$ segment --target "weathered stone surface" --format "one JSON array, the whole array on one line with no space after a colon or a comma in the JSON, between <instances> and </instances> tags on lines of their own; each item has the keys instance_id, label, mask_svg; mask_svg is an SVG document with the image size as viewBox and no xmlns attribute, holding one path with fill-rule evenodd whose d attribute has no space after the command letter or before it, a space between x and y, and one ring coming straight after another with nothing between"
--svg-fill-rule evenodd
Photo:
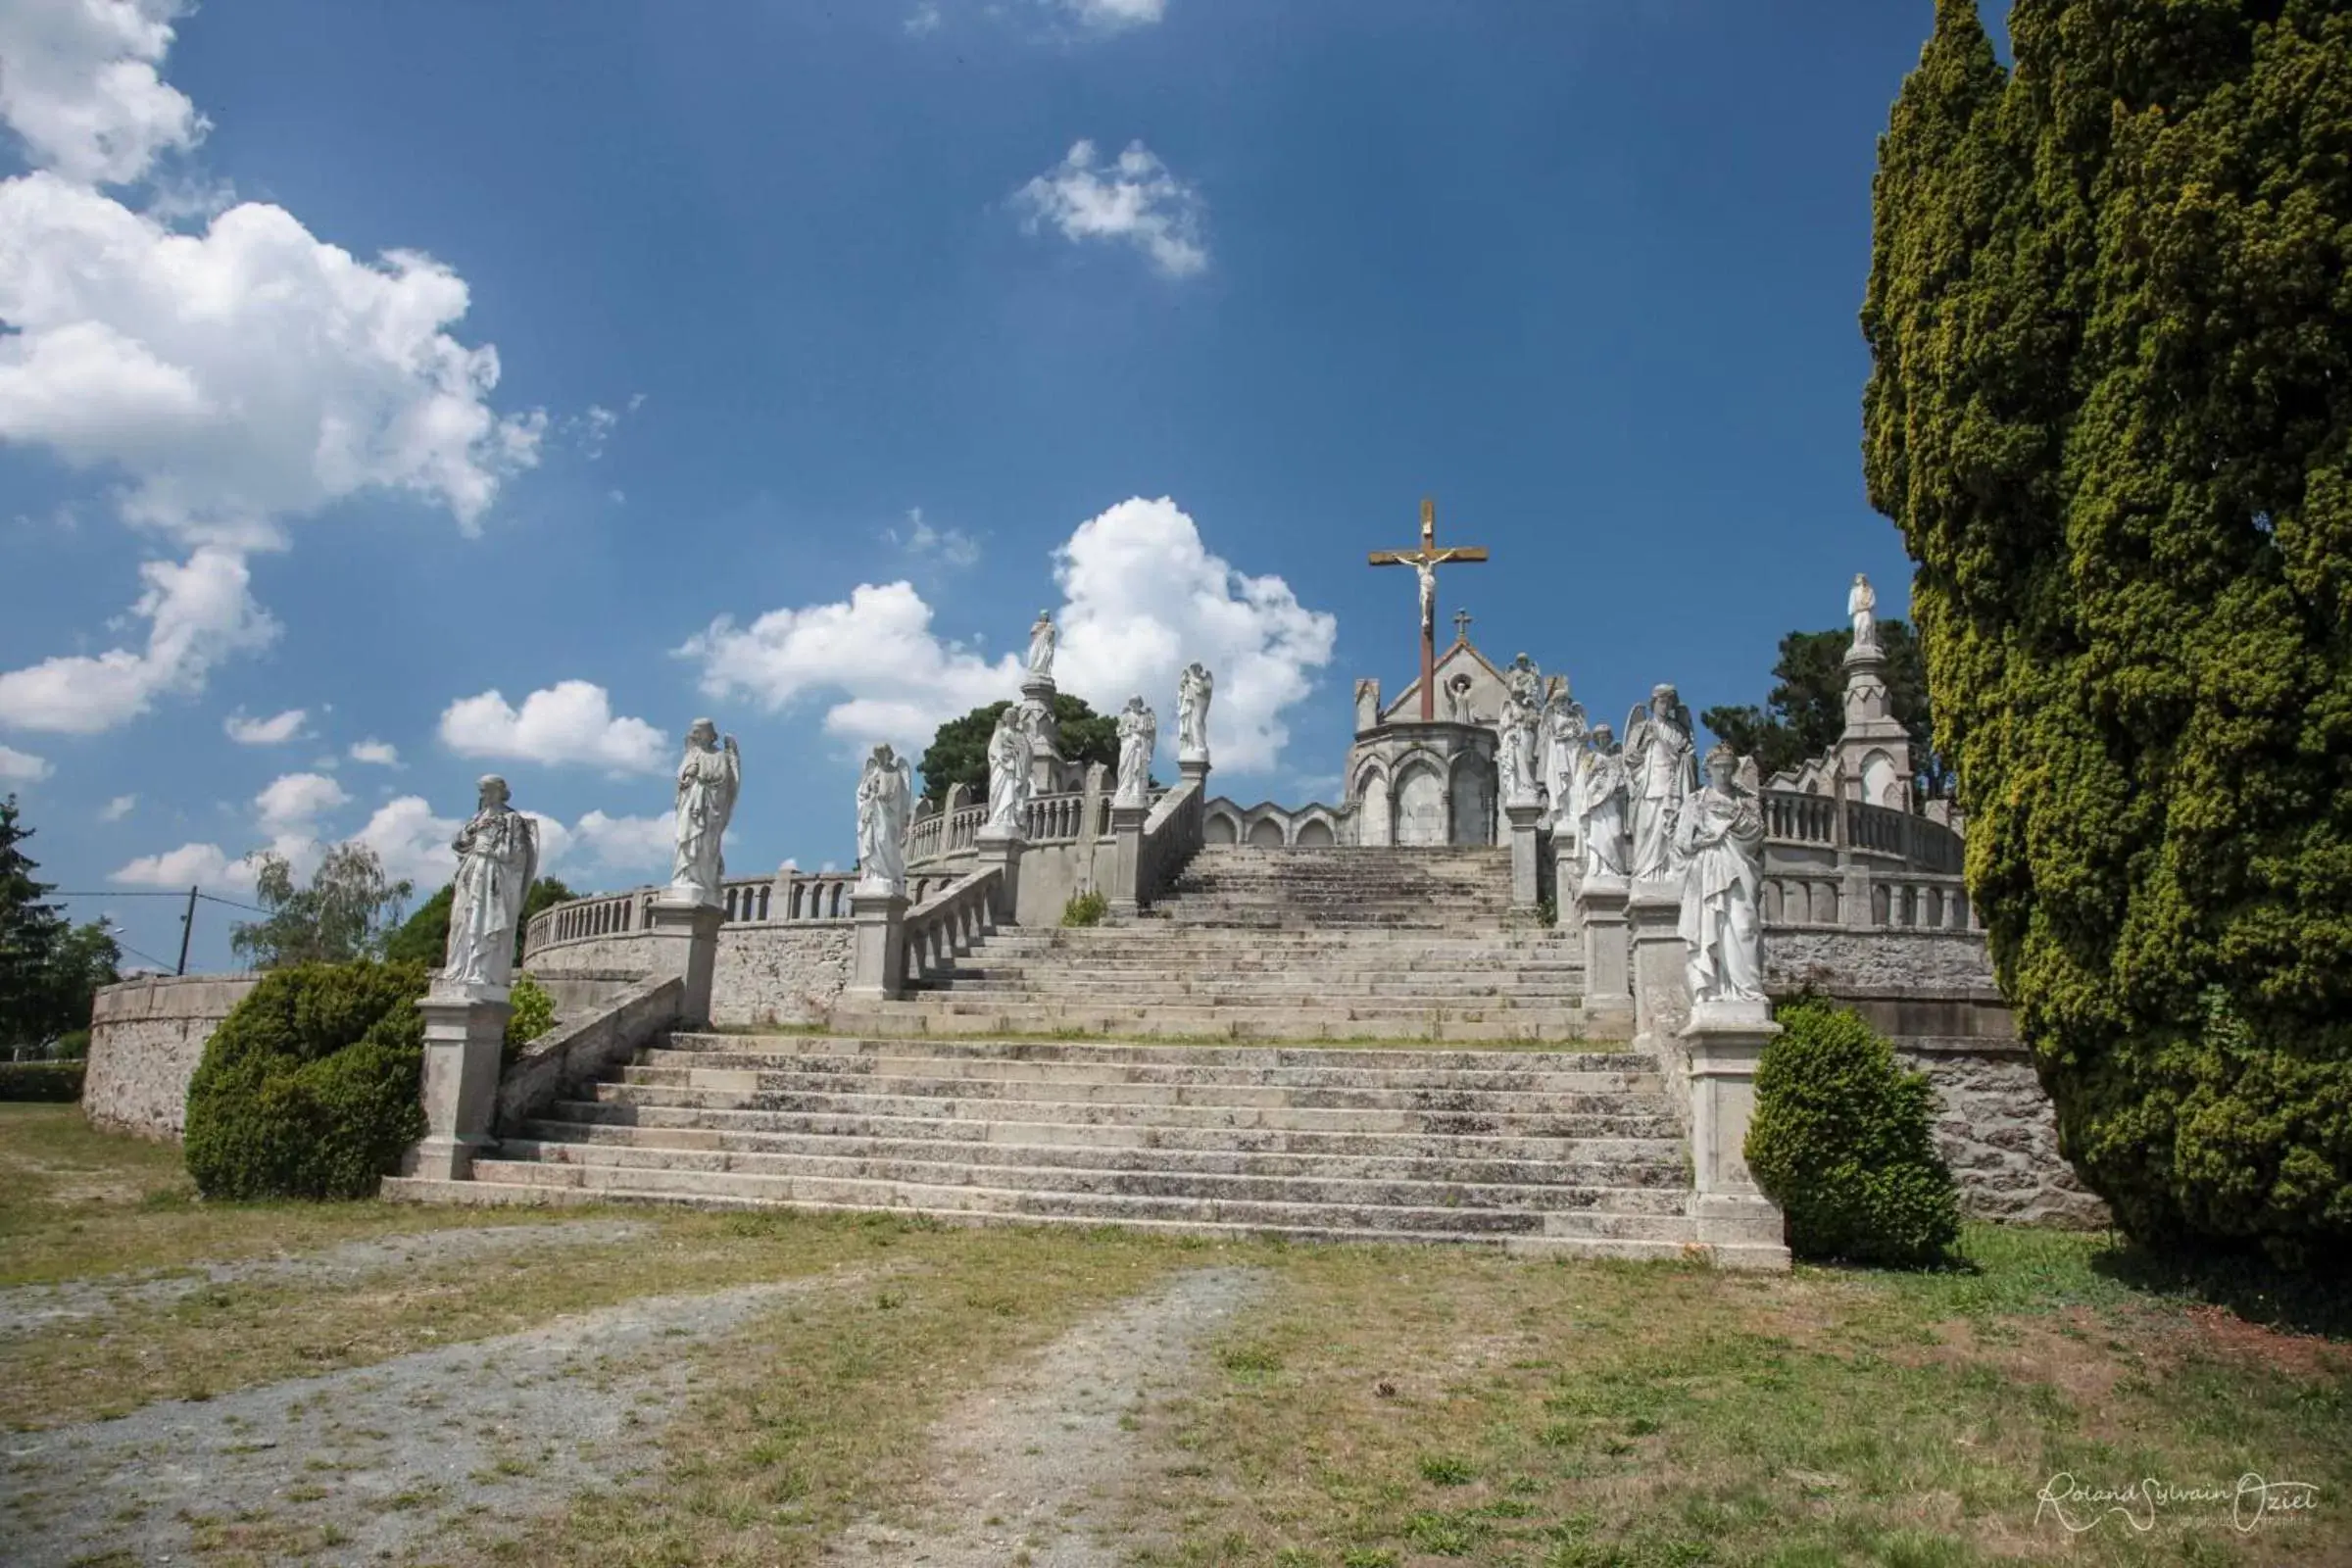
<instances>
[{"instance_id":1,"label":"weathered stone surface","mask_svg":"<svg viewBox=\"0 0 2352 1568\"><path fill-rule=\"evenodd\" d=\"M1928 1073L1937 1101L1935 1141L1959 1182L1963 1211L1976 1218L2082 1227L2101 1227L2110 1221L2104 1202L2082 1186L2060 1153L2054 1110L2023 1047L1987 1039L1974 1049L1918 1049L1897 1038L1897 1052L1906 1064Z\"/></svg>"},{"instance_id":2,"label":"weathered stone surface","mask_svg":"<svg viewBox=\"0 0 2352 1568\"><path fill-rule=\"evenodd\" d=\"M845 919L837 921L725 925L719 932L711 1004L712 1023L723 1026L801 1023L819 1019L850 984L855 923ZM646 933L627 933L567 943L533 954L529 966L533 974L649 972L656 966Z\"/></svg>"},{"instance_id":3,"label":"weathered stone surface","mask_svg":"<svg viewBox=\"0 0 2352 1568\"><path fill-rule=\"evenodd\" d=\"M85 1113L94 1125L158 1138L177 1138L183 1130L187 1088L215 1027L259 983L256 976L157 976L128 981L100 990L93 1004L90 1050L82 1101Z\"/></svg>"},{"instance_id":4,"label":"weathered stone surface","mask_svg":"<svg viewBox=\"0 0 2352 1568\"><path fill-rule=\"evenodd\" d=\"M1993 980L1982 933L1958 931L1905 930L1829 931L1786 928L1768 923L1763 944L1767 990L1776 995L1809 985L1874 991L1992 988Z\"/></svg>"},{"instance_id":5,"label":"weathered stone surface","mask_svg":"<svg viewBox=\"0 0 2352 1568\"><path fill-rule=\"evenodd\" d=\"M629 1061L640 1048L654 1045L677 1017L684 983L676 976L658 976L641 981L595 1011L533 1041L501 1076L496 1099L495 1129L500 1138L511 1136L560 1099L577 1097L602 1075Z\"/></svg>"}]
</instances>

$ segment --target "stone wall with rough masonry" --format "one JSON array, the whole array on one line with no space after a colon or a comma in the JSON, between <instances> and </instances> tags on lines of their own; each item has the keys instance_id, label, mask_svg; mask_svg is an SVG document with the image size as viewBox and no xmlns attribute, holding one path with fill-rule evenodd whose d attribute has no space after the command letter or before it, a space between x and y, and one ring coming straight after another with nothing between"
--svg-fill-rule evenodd
<instances>
[{"instance_id":1,"label":"stone wall with rough masonry","mask_svg":"<svg viewBox=\"0 0 2352 1568\"><path fill-rule=\"evenodd\" d=\"M720 931L712 988L712 1022L722 1027L817 1022L850 983L854 952L855 923L843 920L723 926ZM628 933L554 945L534 953L528 966L533 975L646 973L652 968L645 934Z\"/></svg>"},{"instance_id":2,"label":"stone wall with rough masonry","mask_svg":"<svg viewBox=\"0 0 2352 1568\"><path fill-rule=\"evenodd\" d=\"M258 984L258 976L144 977L101 989L95 997L82 1106L91 1124L154 1138L178 1138L183 1131L187 1088L217 1024Z\"/></svg>"}]
</instances>

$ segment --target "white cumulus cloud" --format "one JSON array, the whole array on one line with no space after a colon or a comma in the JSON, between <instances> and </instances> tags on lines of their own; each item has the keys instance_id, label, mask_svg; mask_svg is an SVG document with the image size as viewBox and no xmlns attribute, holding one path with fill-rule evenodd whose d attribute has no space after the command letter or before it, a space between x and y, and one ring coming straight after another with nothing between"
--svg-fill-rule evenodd
<instances>
[{"instance_id":1,"label":"white cumulus cloud","mask_svg":"<svg viewBox=\"0 0 2352 1568\"><path fill-rule=\"evenodd\" d=\"M334 779L313 771L280 775L255 797L254 804L261 827L274 835L316 833L319 817L348 802L350 797Z\"/></svg>"},{"instance_id":2,"label":"white cumulus cloud","mask_svg":"<svg viewBox=\"0 0 2352 1568\"><path fill-rule=\"evenodd\" d=\"M635 871L661 875L668 872L674 851L674 821L667 813L639 816L612 816L594 808L579 818L572 831L579 847L601 868L618 871Z\"/></svg>"},{"instance_id":3,"label":"white cumulus cloud","mask_svg":"<svg viewBox=\"0 0 2352 1568\"><path fill-rule=\"evenodd\" d=\"M613 773L654 772L663 767L665 747L662 733L641 718L614 715L606 689L585 680L569 680L529 694L517 710L497 689L453 702L440 717L439 733L442 742L463 756L498 760L524 760L552 765L588 763Z\"/></svg>"},{"instance_id":4,"label":"white cumulus cloud","mask_svg":"<svg viewBox=\"0 0 2352 1568\"><path fill-rule=\"evenodd\" d=\"M0 118L21 137L32 162L87 183L123 183L142 178L159 153L194 146L208 127L189 99L161 80L158 70L175 34L171 23L189 8L179 0L7 0L0 4Z\"/></svg>"},{"instance_id":5,"label":"white cumulus cloud","mask_svg":"<svg viewBox=\"0 0 2352 1568\"><path fill-rule=\"evenodd\" d=\"M278 624L252 599L248 566L238 554L204 546L185 563L148 562L139 568L147 587L132 612L149 623L143 650L117 648L96 656L58 656L24 669L0 672L0 723L52 732L97 733L143 713L160 694L199 690L212 665L230 654L264 648L278 634Z\"/></svg>"},{"instance_id":6,"label":"white cumulus cloud","mask_svg":"<svg viewBox=\"0 0 2352 1568\"><path fill-rule=\"evenodd\" d=\"M397 747L371 737L353 744L348 751L349 759L362 763L396 768L401 766Z\"/></svg>"},{"instance_id":7,"label":"white cumulus cloud","mask_svg":"<svg viewBox=\"0 0 2352 1568\"><path fill-rule=\"evenodd\" d=\"M1031 179L1013 194L1013 205L1024 213L1023 231L1035 233L1042 224L1051 224L1071 242L1128 243L1143 251L1165 276L1182 277L1201 272L1210 261L1204 234L1205 204L1195 187L1179 179L1140 140L1131 143L1114 161L1102 161L1093 140L1079 140L1057 166Z\"/></svg>"},{"instance_id":8,"label":"white cumulus cloud","mask_svg":"<svg viewBox=\"0 0 2352 1568\"><path fill-rule=\"evenodd\" d=\"M259 868L254 856L231 858L215 843L189 843L172 850L135 858L111 873L110 881L125 886L182 889L192 886L251 888Z\"/></svg>"},{"instance_id":9,"label":"white cumulus cloud","mask_svg":"<svg viewBox=\"0 0 2352 1568\"><path fill-rule=\"evenodd\" d=\"M49 776L52 770L51 764L42 758L0 745L0 780L12 782L36 782Z\"/></svg>"},{"instance_id":10,"label":"white cumulus cloud","mask_svg":"<svg viewBox=\"0 0 2352 1568\"><path fill-rule=\"evenodd\" d=\"M258 719L246 716L241 710L225 718L223 724L224 733L237 744L254 746L282 744L301 735L307 716L307 710L297 709L282 711L270 717Z\"/></svg>"},{"instance_id":11,"label":"white cumulus cloud","mask_svg":"<svg viewBox=\"0 0 2352 1568\"><path fill-rule=\"evenodd\" d=\"M1062 0L1064 7L1084 24L1105 31L1114 31L1156 24L1163 19L1166 0Z\"/></svg>"}]
</instances>

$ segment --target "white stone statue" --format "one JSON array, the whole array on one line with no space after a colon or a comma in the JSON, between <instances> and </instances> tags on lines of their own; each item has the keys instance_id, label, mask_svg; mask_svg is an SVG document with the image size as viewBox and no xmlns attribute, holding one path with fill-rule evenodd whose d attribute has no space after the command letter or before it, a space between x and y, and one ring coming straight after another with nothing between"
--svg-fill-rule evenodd
<instances>
[{"instance_id":1,"label":"white stone statue","mask_svg":"<svg viewBox=\"0 0 2352 1568\"><path fill-rule=\"evenodd\" d=\"M1765 834L1754 760L1737 760L1728 746L1718 745L1707 755L1707 786L1689 798L1675 833L1685 869L1679 929L1688 951L1688 978L1692 1004L1764 1002L1761 956L1760 896Z\"/></svg>"},{"instance_id":2,"label":"white stone statue","mask_svg":"<svg viewBox=\"0 0 2352 1568\"><path fill-rule=\"evenodd\" d=\"M904 895L906 877L903 838L912 800L911 763L896 756L888 743L877 744L862 767L857 793L858 814L858 891Z\"/></svg>"},{"instance_id":3,"label":"white stone statue","mask_svg":"<svg viewBox=\"0 0 2352 1568\"><path fill-rule=\"evenodd\" d=\"M1541 712L1545 702L1542 673L1523 651L1516 655L1512 663L1504 673L1506 689L1532 712Z\"/></svg>"},{"instance_id":4,"label":"white stone statue","mask_svg":"<svg viewBox=\"0 0 2352 1568\"><path fill-rule=\"evenodd\" d=\"M1421 628L1426 638L1434 635L1434 620L1437 598L1437 581L1436 563L1424 560L1414 562L1418 582L1418 598Z\"/></svg>"},{"instance_id":5,"label":"white stone statue","mask_svg":"<svg viewBox=\"0 0 2352 1568\"><path fill-rule=\"evenodd\" d=\"M1187 665L1180 675L1178 692L1179 759L1186 761L1208 761L1209 754L1206 738L1206 724L1214 684L1212 675L1202 663L1196 662Z\"/></svg>"},{"instance_id":6,"label":"white stone statue","mask_svg":"<svg viewBox=\"0 0 2352 1568\"><path fill-rule=\"evenodd\" d=\"M1857 572L1848 596L1847 612L1852 622L1852 649L1858 651L1875 650L1879 647L1875 614L1876 597L1866 575Z\"/></svg>"},{"instance_id":7,"label":"white stone statue","mask_svg":"<svg viewBox=\"0 0 2352 1568\"><path fill-rule=\"evenodd\" d=\"M1576 831L1584 815L1579 796L1583 754L1588 736L1587 714L1581 705L1569 699L1563 690L1545 710L1544 730L1544 781L1551 808L1553 831Z\"/></svg>"},{"instance_id":8,"label":"white stone statue","mask_svg":"<svg viewBox=\"0 0 2352 1568\"><path fill-rule=\"evenodd\" d=\"M1032 679L1051 680L1058 633L1050 610L1041 610L1031 629L1027 664L1028 674Z\"/></svg>"},{"instance_id":9,"label":"white stone statue","mask_svg":"<svg viewBox=\"0 0 2352 1568\"><path fill-rule=\"evenodd\" d=\"M1118 765L1114 804L1125 806L1148 804L1149 776L1157 736L1156 716L1140 695L1133 696L1117 716L1117 733L1119 740Z\"/></svg>"},{"instance_id":10,"label":"white stone statue","mask_svg":"<svg viewBox=\"0 0 2352 1568\"><path fill-rule=\"evenodd\" d=\"M1633 835L1631 874L1640 880L1671 877L1679 867L1674 827L1683 803L1697 786L1691 717L1673 685L1662 683L1654 687L1649 705L1638 705L1629 714L1625 747Z\"/></svg>"},{"instance_id":11,"label":"white stone statue","mask_svg":"<svg viewBox=\"0 0 2352 1568\"><path fill-rule=\"evenodd\" d=\"M1539 722L1537 711L1522 701L1518 689L1507 691L1497 722L1497 765L1501 804L1508 808L1538 805Z\"/></svg>"},{"instance_id":12,"label":"white stone statue","mask_svg":"<svg viewBox=\"0 0 2352 1568\"><path fill-rule=\"evenodd\" d=\"M491 774L479 780L478 808L452 843L458 857L442 980L453 984L504 989L511 983L517 926L538 866L537 823L511 808L509 787L503 778Z\"/></svg>"},{"instance_id":13,"label":"white stone statue","mask_svg":"<svg viewBox=\"0 0 2352 1568\"><path fill-rule=\"evenodd\" d=\"M986 829L993 834L1018 836L1024 833L1032 781L1030 732L1023 726L1021 710L1008 706L1000 715L988 747L990 787Z\"/></svg>"},{"instance_id":14,"label":"white stone statue","mask_svg":"<svg viewBox=\"0 0 2352 1568\"><path fill-rule=\"evenodd\" d=\"M1592 727L1590 747L1578 758L1578 777L1575 790L1580 808L1579 822L1586 876L1623 878L1629 873L1625 842L1628 771L1624 757L1616 748L1611 728L1604 723Z\"/></svg>"},{"instance_id":15,"label":"white stone statue","mask_svg":"<svg viewBox=\"0 0 2352 1568\"><path fill-rule=\"evenodd\" d=\"M716 906L724 901L721 889L723 874L722 838L740 790L740 762L735 739L728 735L722 743L714 723L706 717L693 722L677 772L674 807L674 847L670 893L695 903Z\"/></svg>"}]
</instances>

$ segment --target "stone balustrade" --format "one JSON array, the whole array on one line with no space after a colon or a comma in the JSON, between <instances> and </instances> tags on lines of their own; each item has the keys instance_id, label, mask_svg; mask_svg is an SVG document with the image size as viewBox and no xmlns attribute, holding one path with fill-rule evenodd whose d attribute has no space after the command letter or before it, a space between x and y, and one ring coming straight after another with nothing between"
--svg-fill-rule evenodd
<instances>
[{"instance_id":1,"label":"stone balustrade","mask_svg":"<svg viewBox=\"0 0 2352 1568\"><path fill-rule=\"evenodd\" d=\"M1864 868L1828 866L1817 869L1789 868L1767 871L1761 887L1760 913L1767 930L1797 926L1837 927L1841 929L1981 932L1961 876L1907 872L1890 873Z\"/></svg>"},{"instance_id":2,"label":"stone balustrade","mask_svg":"<svg viewBox=\"0 0 2352 1568\"><path fill-rule=\"evenodd\" d=\"M852 919L851 897L858 876L855 871L808 873L787 870L771 876L730 878L721 884L721 903L726 926L848 922ZM544 951L571 944L609 941L646 931L649 909L662 888L651 886L614 894L600 894L554 906L533 918L525 930L524 964ZM908 876L908 897L919 902L957 880L961 873L937 870Z\"/></svg>"},{"instance_id":3,"label":"stone balustrade","mask_svg":"<svg viewBox=\"0 0 2352 1568\"><path fill-rule=\"evenodd\" d=\"M1766 789L1762 802L1768 845L1796 850L1831 851L1898 860L1905 868L1939 875L1957 875L1963 867L1963 839L1947 825L1904 810L1794 790Z\"/></svg>"},{"instance_id":4,"label":"stone balustrade","mask_svg":"<svg viewBox=\"0 0 2352 1568\"><path fill-rule=\"evenodd\" d=\"M1100 837L1110 831L1108 797L1100 795L1092 797L1081 791L1034 797L1028 804L1023 834L1028 844L1074 842L1087 836Z\"/></svg>"},{"instance_id":5,"label":"stone balustrade","mask_svg":"<svg viewBox=\"0 0 2352 1568\"><path fill-rule=\"evenodd\" d=\"M1004 878L1001 868L992 864L944 886L906 911L903 927L904 959L902 981L915 981L948 969L997 924L1002 915Z\"/></svg>"}]
</instances>

